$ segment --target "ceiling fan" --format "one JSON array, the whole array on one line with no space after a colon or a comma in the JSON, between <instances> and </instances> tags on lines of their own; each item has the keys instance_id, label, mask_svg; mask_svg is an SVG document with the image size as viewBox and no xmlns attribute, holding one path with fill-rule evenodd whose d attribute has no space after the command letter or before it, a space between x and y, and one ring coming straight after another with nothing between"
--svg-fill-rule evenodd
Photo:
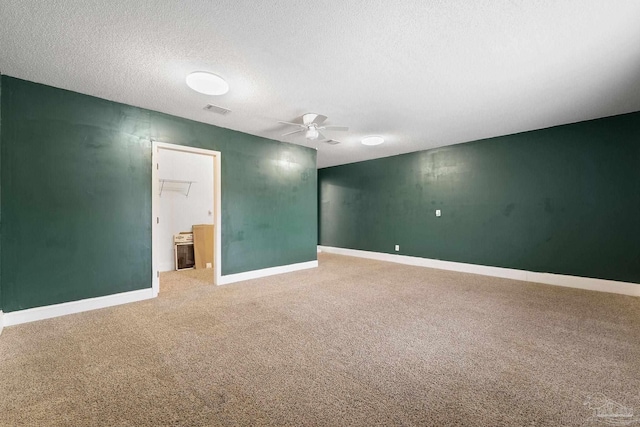
<instances>
[{"instance_id":1,"label":"ceiling fan","mask_svg":"<svg viewBox=\"0 0 640 427\"><path fill-rule=\"evenodd\" d=\"M328 140L320 131L324 130L339 131L348 131L349 127L339 126L321 126L322 124L328 117L314 113L307 113L302 116L302 123L296 123L283 121L279 121L279 123L299 127L297 130L283 134L282 136L286 136L304 132L306 138L310 140Z\"/></svg>"}]
</instances>

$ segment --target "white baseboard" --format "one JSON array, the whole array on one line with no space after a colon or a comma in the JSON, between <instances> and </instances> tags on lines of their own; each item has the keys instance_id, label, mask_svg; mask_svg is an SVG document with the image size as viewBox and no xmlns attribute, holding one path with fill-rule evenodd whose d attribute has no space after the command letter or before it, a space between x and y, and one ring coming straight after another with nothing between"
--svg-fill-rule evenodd
<instances>
[{"instance_id":1,"label":"white baseboard","mask_svg":"<svg viewBox=\"0 0 640 427\"><path fill-rule=\"evenodd\" d=\"M557 274L536 272L455 262L400 255L324 246L318 246L324 252L359 257L403 264L483 275L551 285L568 287L640 297L640 284L600 279Z\"/></svg>"},{"instance_id":2,"label":"white baseboard","mask_svg":"<svg viewBox=\"0 0 640 427\"><path fill-rule=\"evenodd\" d=\"M41 320L103 308L133 302L149 299L154 297L152 288L150 288L104 296L46 306L4 313L4 326L11 326Z\"/></svg>"},{"instance_id":3,"label":"white baseboard","mask_svg":"<svg viewBox=\"0 0 640 427\"><path fill-rule=\"evenodd\" d=\"M311 261L293 264L262 269L227 275L221 277L218 283L220 285L224 285L242 281L264 277L306 269L318 267L318 262L317 260Z\"/></svg>"},{"instance_id":4,"label":"white baseboard","mask_svg":"<svg viewBox=\"0 0 640 427\"><path fill-rule=\"evenodd\" d=\"M0 334L1 336L4 325L4 318L3 313L4 312L0 311Z\"/></svg>"}]
</instances>

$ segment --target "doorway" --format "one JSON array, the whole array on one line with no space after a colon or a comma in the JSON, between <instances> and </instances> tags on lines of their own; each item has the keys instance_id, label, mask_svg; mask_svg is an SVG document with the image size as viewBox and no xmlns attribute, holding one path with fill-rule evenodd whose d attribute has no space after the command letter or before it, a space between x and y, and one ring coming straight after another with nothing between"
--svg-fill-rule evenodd
<instances>
[{"instance_id":1,"label":"doorway","mask_svg":"<svg viewBox=\"0 0 640 427\"><path fill-rule=\"evenodd\" d=\"M213 239L206 239L206 252L213 251L213 263L203 261L203 268L211 268L211 283L219 285L221 273L221 153L216 151L152 141L152 285L154 297L160 292L160 271L174 271L177 265L184 267L185 259L179 259L177 254L188 254L188 233L196 231L196 236L208 227L213 226Z\"/></svg>"}]
</instances>

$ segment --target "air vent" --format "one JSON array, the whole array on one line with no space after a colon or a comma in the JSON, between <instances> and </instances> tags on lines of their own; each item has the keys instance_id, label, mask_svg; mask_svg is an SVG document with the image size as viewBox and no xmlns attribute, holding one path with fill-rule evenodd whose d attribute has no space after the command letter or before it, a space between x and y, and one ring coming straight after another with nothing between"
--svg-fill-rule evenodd
<instances>
[{"instance_id":1,"label":"air vent","mask_svg":"<svg viewBox=\"0 0 640 427\"><path fill-rule=\"evenodd\" d=\"M222 115L225 115L231 112L231 110L218 106L210 104L207 104L203 109L207 111L208 111Z\"/></svg>"}]
</instances>

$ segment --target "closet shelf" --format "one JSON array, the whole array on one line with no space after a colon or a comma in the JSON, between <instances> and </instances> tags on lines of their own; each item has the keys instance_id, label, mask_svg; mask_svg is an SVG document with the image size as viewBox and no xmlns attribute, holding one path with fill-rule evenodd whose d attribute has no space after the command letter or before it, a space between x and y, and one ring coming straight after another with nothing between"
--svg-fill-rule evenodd
<instances>
[{"instance_id":1,"label":"closet shelf","mask_svg":"<svg viewBox=\"0 0 640 427\"><path fill-rule=\"evenodd\" d=\"M170 179L159 179L160 186L160 190L159 195L161 196L164 191L181 191L183 190L182 186L177 188L170 186L165 189L165 183L172 184L183 184L186 188L186 192L185 197L188 197L192 183L193 184L197 182L195 181L176 180Z\"/></svg>"}]
</instances>

